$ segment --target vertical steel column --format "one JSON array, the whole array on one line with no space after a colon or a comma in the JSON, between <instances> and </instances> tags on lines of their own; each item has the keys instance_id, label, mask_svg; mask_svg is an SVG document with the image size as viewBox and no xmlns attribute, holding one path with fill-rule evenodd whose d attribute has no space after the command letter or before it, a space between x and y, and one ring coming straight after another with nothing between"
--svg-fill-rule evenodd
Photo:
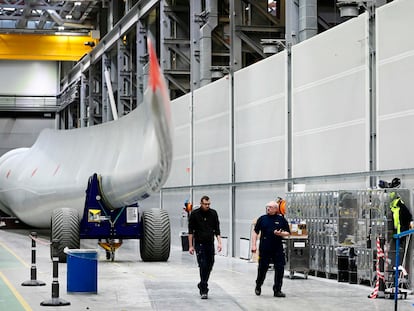
<instances>
[{"instance_id":1,"label":"vertical steel column","mask_svg":"<svg viewBox=\"0 0 414 311\"><path fill-rule=\"evenodd\" d=\"M376 89L376 29L375 22L376 24L375 11L375 2L367 2L368 20L368 34L369 62L369 109L370 117L369 122L370 132L369 161L369 168L371 172L377 170L377 124ZM370 187L375 188L377 184L377 178L374 176L370 176Z\"/></svg>"},{"instance_id":2,"label":"vertical steel column","mask_svg":"<svg viewBox=\"0 0 414 311\"><path fill-rule=\"evenodd\" d=\"M147 62L145 57L146 53L146 29L145 25L141 19L136 23L136 34L137 38L136 43L136 74L137 78L136 97L137 105L143 102L144 89L145 91L144 84L144 67Z\"/></svg>"},{"instance_id":3,"label":"vertical steel column","mask_svg":"<svg viewBox=\"0 0 414 311\"><path fill-rule=\"evenodd\" d=\"M233 7L233 11L230 9L230 24L231 24L233 20L233 25L230 25L230 35L231 43L230 50L231 48L230 55L230 69L232 73L242 68L242 42L241 38L237 35L236 31L236 27L242 25L242 0L232 0L230 3L230 8Z\"/></svg>"},{"instance_id":4,"label":"vertical steel column","mask_svg":"<svg viewBox=\"0 0 414 311\"><path fill-rule=\"evenodd\" d=\"M133 84L133 66L131 56L130 45L128 41L130 37L125 35L125 37L118 40L117 71L118 90L117 95L117 105L118 115L121 116L127 114L133 110L135 105L134 105Z\"/></svg>"},{"instance_id":5,"label":"vertical steel column","mask_svg":"<svg viewBox=\"0 0 414 311\"><path fill-rule=\"evenodd\" d=\"M299 24L299 8L298 3L297 1L289 0L290 1L286 1L285 16L286 14L286 26L285 24L286 29L285 34L286 44L290 43L293 45L297 43L298 42Z\"/></svg>"},{"instance_id":6,"label":"vertical steel column","mask_svg":"<svg viewBox=\"0 0 414 311\"><path fill-rule=\"evenodd\" d=\"M190 162L189 166L190 172L189 171L190 194L190 201L194 206L194 192L193 188L194 184L194 90L200 88L200 49L199 45L200 35L200 28L196 16L200 15L201 9L201 0L190 1L190 51L191 55L190 74L190 82L191 100L189 108L190 118Z\"/></svg>"},{"instance_id":7,"label":"vertical steel column","mask_svg":"<svg viewBox=\"0 0 414 311\"><path fill-rule=\"evenodd\" d=\"M94 71L93 67L90 67L89 69L88 84L89 82L88 99L88 105L86 109L87 115L87 127L90 126L94 125L94 110L95 98L94 89L95 91Z\"/></svg>"},{"instance_id":8,"label":"vertical steel column","mask_svg":"<svg viewBox=\"0 0 414 311\"><path fill-rule=\"evenodd\" d=\"M317 11L317 0L299 0L299 40L301 42L314 36L318 33L318 25L317 18L318 20Z\"/></svg>"},{"instance_id":9,"label":"vertical steel column","mask_svg":"<svg viewBox=\"0 0 414 311\"><path fill-rule=\"evenodd\" d=\"M218 23L218 17L217 0L206 0L206 7L204 12L206 17L203 25L200 29L200 38L199 42L200 48L200 86L204 86L210 83L212 76L211 72L212 58L212 34L213 30L217 27Z\"/></svg>"},{"instance_id":10,"label":"vertical steel column","mask_svg":"<svg viewBox=\"0 0 414 311\"><path fill-rule=\"evenodd\" d=\"M236 202L236 193L235 184L236 180L235 171L235 144L234 121L234 67L236 63L235 54L234 52L235 26L236 13L235 8L235 0L230 0L230 10L229 8L230 16L230 53L229 72L230 70L229 79L229 95L230 97L229 102L230 110L229 108L230 133L230 137L229 141L230 145L230 160L229 162L231 179L230 192L230 209L229 213L230 217L230 225L229 232L231 233L230 240L230 249L229 247L230 252L229 256L232 257L234 256L236 247L236 241L235 237L236 233L235 226Z\"/></svg>"},{"instance_id":11,"label":"vertical steel column","mask_svg":"<svg viewBox=\"0 0 414 311\"><path fill-rule=\"evenodd\" d=\"M81 74L80 83L80 123L79 127L86 127L86 123L87 107L86 103L87 97L87 85L88 81L84 73Z\"/></svg>"},{"instance_id":12,"label":"vertical steel column","mask_svg":"<svg viewBox=\"0 0 414 311\"><path fill-rule=\"evenodd\" d=\"M106 67L110 67L110 57L106 54L108 53L104 53L102 56L101 63L101 78L102 84L101 83L102 104L102 108L101 112L102 118L102 123L104 123L110 120L109 113L110 108L109 107L109 103L108 90L105 81L105 75Z\"/></svg>"},{"instance_id":13,"label":"vertical steel column","mask_svg":"<svg viewBox=\"0 0 414 311\"><path fill-rule=\"evenodd\" d=\"M293 145L292 136L292 77L292 54L291 56L292 48L292 42L287 42L287 48L286 46L287 56L286 84L287 117L287 125L286 129L287 133L287 177L290 181L287 184L287 192L290 192L293 188L292 175L292 160L293 156L292 151L292 143Z\"/></svg>"},{"instance_id":14,"label":"vertical steel column","mask_svg":"<svg viewBox=\"0 0 414 311\"><path fill-rule=\"evenodd\" d=\"M160 32L159 36L160 48L160 65L162 72L172 69L171 62L171 54L168 47L165 43L165 39L171 37L171 21L168 15L164 10L172 10L168 0L161 0L159 8L160 12Z\"/></svg>"}]
</instances>

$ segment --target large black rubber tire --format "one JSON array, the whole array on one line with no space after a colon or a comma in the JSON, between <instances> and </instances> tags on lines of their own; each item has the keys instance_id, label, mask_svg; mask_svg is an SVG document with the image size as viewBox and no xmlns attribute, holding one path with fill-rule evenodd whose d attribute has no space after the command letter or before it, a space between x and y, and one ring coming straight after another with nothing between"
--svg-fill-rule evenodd
<instances>
[{"instance_id":1,"label":"large black rubber tire","mask_svg":"<svg viewBox=\"0 0 414 311\"><path fill-rule=\"evenodd\" d=\"M144 212L142 217L143 235L140 241L140 253L143 261L167 261L169 257L171 240L170 223L168 215L166 211L161 209L152 209Z\"/></svg>"},{"instance_id":2,"label":"large black rubber tire","mask_svg":"<svg viewBox=\"0 0 414 311\"><path fill-rule=\"evenodd\" d=\"M51 221L51 243L54 239L58 240L57 247L57 257L59 257L59 262L64 263L66 262L66 255L63 248L67 247L71 249L80 249L80 223L79 216L76 210L68 208L61 208L53 211ZM53 259L53 244L51 244L50 254Z\"/></svg>"}]
</instances>

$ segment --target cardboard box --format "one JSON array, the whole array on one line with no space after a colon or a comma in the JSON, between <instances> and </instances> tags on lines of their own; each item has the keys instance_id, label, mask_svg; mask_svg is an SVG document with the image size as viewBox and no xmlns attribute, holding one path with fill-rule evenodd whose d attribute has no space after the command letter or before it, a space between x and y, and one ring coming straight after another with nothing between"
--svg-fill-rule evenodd
<instances>
[{"instance_id":1,"label":"cardboard box","mask_svg":"<svg viewBox=\"0 0 414 311\"><path fill-rule=\"evenodd\" d=\"M291 236L307 236L308 234L307 230L306 223L292 223L288 226L290 226Z\"/></svg>"}]
</instances>

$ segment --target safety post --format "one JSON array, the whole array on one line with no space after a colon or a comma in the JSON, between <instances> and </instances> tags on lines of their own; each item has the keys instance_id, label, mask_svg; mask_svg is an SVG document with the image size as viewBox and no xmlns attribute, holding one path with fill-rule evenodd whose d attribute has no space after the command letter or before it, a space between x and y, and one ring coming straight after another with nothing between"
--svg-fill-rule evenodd
<instances>
[{"instance_id":1,"label":"safety post","mask_svg":"<svg viewBox=\"0 0 414 311\"><path fill-rule=\"evenodd\" d=\"M31 279L26 281L21 284L23 286L44 286L46 283L42 281L38 281L37 279L36 258L36 243L37 233L35 232L31 232L31 235L30 235L32 243L31 250L31 271L30 276L31 274Z\"/></svg>"},{"instance_id":2,"label":"safety post","mask_svg":"<svg viewBox=\"0 0 414 311\"><path fill-rule=\"evenodd\" d=\"M395 266L396 266L394 283L395 288L394 295L394 306L395 306L394 310L397 311L398 307L398 300L399 274L399 263L400 257L399 259L400 238L414 233L414 228L410 230L404 231L398 234L394 234L393 236L396 240L396 251Z\"/></svg>"},{"instance_id":3,"label":"safety post","mask_svg":"<svg viewBox=\"0 0 414 311\"><path fill-rule=\"evenodd\" d=\"M59 262L58 251L57 249L59 240L55 239L52 242L52 249L53 271L52 293L52 297L50 300L46 300L40 303L40 305L45 306L65 306L70 305L70 302L64 300L60 298L59 297L59 292L58 271L58 264Z\"/></svg>"}]
</instances>

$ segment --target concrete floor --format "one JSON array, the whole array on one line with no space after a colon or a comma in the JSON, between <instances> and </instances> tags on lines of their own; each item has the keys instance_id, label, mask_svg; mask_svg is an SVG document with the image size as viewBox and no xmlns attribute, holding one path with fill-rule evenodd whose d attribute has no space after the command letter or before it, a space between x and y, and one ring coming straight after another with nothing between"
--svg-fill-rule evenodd
<instances>
[{"instance_id":1,"label":"concrete floor","mask_svg":"<svg viewBox=\"0 0 414 311\"><path fill-rule=\"evenodd\" d=\"M169 261L162 263L146 263L141 261L139 255L139 241L129 240L117 251L115 261L111 262L105 259L105 252L97 246L96 241L82 240L81 248L98 248L98 294L80 293L68 293L66 289L66 264L59 264L59 298L69 302L70 306L41 306L40 303L52 299L52 263L49 257L49 249L47 232L39 232L39 238L36 249L37 280L44 281L47 285L33 287L21 286L22 282L30 280L31 243L29 230L0 230L0 311L41 310L115 310L119 311L148 310L219 310L227 311L238 310L323 310L395 310L395 303L393 299L370 299L366 297L373 291L369 286L342 283L332 280L310 276L306 280L299 274L293 279L285 278L283 288L287 298L273 298L272 285L273 271L269 271L268 277L263 287L261 296L255 296L254 289L257 265L240 259L216 256L216 262L210 280L209 300L201 300L196 285L198 281L198 268L194 257L182 251L180 247L173 247ZM398 300L397 310L414 310L414 297L409 294L408 299Z\"/></svg>"}]
</instances>

